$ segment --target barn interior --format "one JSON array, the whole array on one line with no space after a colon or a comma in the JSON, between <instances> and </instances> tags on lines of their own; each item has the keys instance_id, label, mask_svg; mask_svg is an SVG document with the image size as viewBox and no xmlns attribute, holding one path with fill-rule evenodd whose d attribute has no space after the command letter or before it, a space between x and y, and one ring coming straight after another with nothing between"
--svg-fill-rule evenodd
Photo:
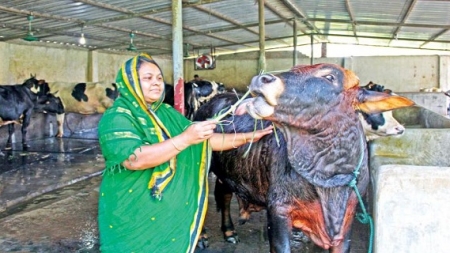
<instances>
[{"instance_id":1,"label":"barn interior","mask_svg":"<svg viewBox=\"0 0 450 253\"><path fill-rule=\"evenodd\" d=\"M374 248L376 252L446 252L450 215L441 211L449 208L450 198L444 194L450 187L450 165L446 145L450 139L449 98L444 92L450 90L450 0L408 0L371 2L362 0L265 0L251 1L229 0L134 0L14 0L0 2L0 85L20 84L32 75L50 82L114 82L118 69L128 59L141 52L149 53L162 68L166 84L190 80L196 73L204 79L224 83L227 90L245 91L252 77L260 72L279 73L299 64L333 63L354 71L359 76L361 86L372 81L414 101L416 106L394 111L394 117L407 128L402 137L383 137L370 143L372 183L372 191L368 208L375 221ZM12 150L5 149L9 126L0 126L0 148L5 155L0 157L0 230L5 231L0 237L0 252L51 252L64 249L68 252L98 252L95 219L97 190L104 162L98 144L97 125L102 113L89 114L66 113L63 138L55 137L58 128L55 114L36 113L32 115L27 137L31 147L25 151L21 145L21 125L16 123ZM218 227L220 217L215 212L214 201L211 197L209 216L212 247L198 252L261 252L269 247L264 230L264 212L255 213L250 224L240 227L242 243L237 246L224 243ZM355 231L353 253L367 252L369 233L365 226ZM68 223L64 215L71 216L77 221ZM48 221L62 226L44 225ZM320 252L316 247L309 252Z\"/></svg>"}]
</instances>

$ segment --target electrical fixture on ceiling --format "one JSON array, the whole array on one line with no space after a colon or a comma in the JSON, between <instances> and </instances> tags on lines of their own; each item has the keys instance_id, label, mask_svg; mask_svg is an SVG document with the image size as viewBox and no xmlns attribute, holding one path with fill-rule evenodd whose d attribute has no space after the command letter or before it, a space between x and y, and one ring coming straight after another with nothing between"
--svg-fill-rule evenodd
<instances>
[{"instance_id":1,"label":"electrical fixture on ceiling","mask_svg":"<svg viewBox=\"0 0 450 253\"><path fill-rule=\"evenodd\" d=\"M129 51L137 51L137 49L133 42L133 40L135 36L136 35L132 32L130 32L130 44L128 48L126 49Z\"/></svg>"},{"instance_id":2,"label":"electrical fixture on ceiling","mask_svg":"<svg viewBox=\"0 0 450 253\"><path fill-rule=\"evenodd\" d=\"M86 44L86 40L83 32L84 24L81 28L81 37L79 38L79 42L81 45L85 45Z\"/></svg>"},{"instance_id":3,"label":"electrical fixture on ceiling","mask_svg":"<svg viewBox=\"0 0 450 253\"><path fill-rule=\"evenodd\" d=\"M28 24L28 30L27 34L23 39L23 40L28 41L37 41L40 39L36 37L33 34L32 30L31 23L34 17L31 14L27 16Z\"/></svg>"}]
</instances>

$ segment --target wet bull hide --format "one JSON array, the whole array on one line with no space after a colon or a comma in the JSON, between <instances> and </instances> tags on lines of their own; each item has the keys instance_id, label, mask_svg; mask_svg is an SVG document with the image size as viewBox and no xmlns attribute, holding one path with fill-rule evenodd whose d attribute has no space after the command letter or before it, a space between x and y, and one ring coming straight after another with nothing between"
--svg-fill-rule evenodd
<instances>
[{"instance_id":1,"label":"wet bull hide","mask_svg":"<svg viewBox=\"0 0 450 253\"><path fill-rule=\"evenodd\" d=\"M226 119L234 123L219 125L215 131L228 133L251 131L256 127L261 128L273 123L276 127L276 133L265 137L253 144L247 154L249 144L224 152L213 152L211 169L222 182L246 202L267 209L268 232L271 252L290 252L290 237L292 228L299 229L317 245L332 252L350 252L349 231L353 221L357 200L356 196L349 184L355 179L357 183L356 187L361 194L365 194L369 180L366 143L363 130L356 111L360 110L367 113L376 113L412 105L412 101L402 97L362 89L355 74L336 65L328 64L320 64L311 66L296 66L291 71L275 76L266 74L254 77L249 88L255 97L243 104L248 114L234 115ZM195 120L207 119L232 104L235 100L218 95L198 110ZM262 119L262 123L255 123L254 118Z\"/></svg>"},{"instance_id":2,"label":"wet bull hide","mask_svg":"<svg viewBox=\"0 0 450 253\"><path fill-rule=\"evenodd\" d=\"M366 137L366 141L372 141L381 137L391 136L398 137L403 135L405 131L405 127L394 118L392 111L384 111L386 112L367 114L369 113L359 112L359 117ZM225 240L232 243L236 243L238 240L237 234L234 230L234 226L231 220L230 211L230 204L233 192L219 181L216 183L215 194L220 201L218 199L217 207L218 211L221 211L226 218L223 219L223 226ZM246 202L239 198L237 198L239 209L239 224L245 224L250 218L251 213L260 211L264 209L264 207L253 205ZM386 89L382 85L376 84L371 81L366 85L361 87L368 90L383 92L388 94L392 94L392 90Z\"/></svg>"}]
</instances>

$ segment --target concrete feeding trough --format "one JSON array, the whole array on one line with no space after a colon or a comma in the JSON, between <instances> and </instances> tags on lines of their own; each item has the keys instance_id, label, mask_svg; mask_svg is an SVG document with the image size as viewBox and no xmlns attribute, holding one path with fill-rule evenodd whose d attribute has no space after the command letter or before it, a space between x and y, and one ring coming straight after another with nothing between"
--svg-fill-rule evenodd
<instances>
[{"instance_id":1,"label":"concrete feeding trough","mask_svg":"<svg viewBox=\"0 0 450 253\"><path fill-rule=\"evenodd\" d=\"M370 164L372 176L373 194L373 214L375 227L374 248L377 253L398 252L420 253L425 252L449 252L448 240L450 236L450 177L450 155L449 151L450 135L450 119L420 106L415 106L394 111L394 117L406 127L405 135L398 137L392 137L380 138L370 143Z\"/></svg>"}]
</instances>

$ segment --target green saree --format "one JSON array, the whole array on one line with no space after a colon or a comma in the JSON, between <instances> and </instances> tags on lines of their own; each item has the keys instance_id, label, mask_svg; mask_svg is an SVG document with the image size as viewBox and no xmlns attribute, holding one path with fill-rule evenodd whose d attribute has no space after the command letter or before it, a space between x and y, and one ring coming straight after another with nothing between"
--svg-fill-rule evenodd
<instances>
[{"instance_id":1,"label":"green saree","mask_svg":"<svg viewBox=\"0 0 450 253\"><path fill-rule=\"evenodd\" d=\"M184 252L193 253L204 221L208 202L207 167L207 142L190 146L169 161L156 167L143 170L129 170L120 165L142 145L150 145L180 134L191 122L170 106L159 101L154 103L148 108L144 101L137 72L138 65L141 60L153 62L150 56L142 54L127 61L118 73L116 81L120 94L114 105L104 113L99 123L99 141L106 165L100 188L98 217L100 236L100 248L102 252L142 252L146 253L161 252L173 253Z\"/></svg>"}]
</instances>

